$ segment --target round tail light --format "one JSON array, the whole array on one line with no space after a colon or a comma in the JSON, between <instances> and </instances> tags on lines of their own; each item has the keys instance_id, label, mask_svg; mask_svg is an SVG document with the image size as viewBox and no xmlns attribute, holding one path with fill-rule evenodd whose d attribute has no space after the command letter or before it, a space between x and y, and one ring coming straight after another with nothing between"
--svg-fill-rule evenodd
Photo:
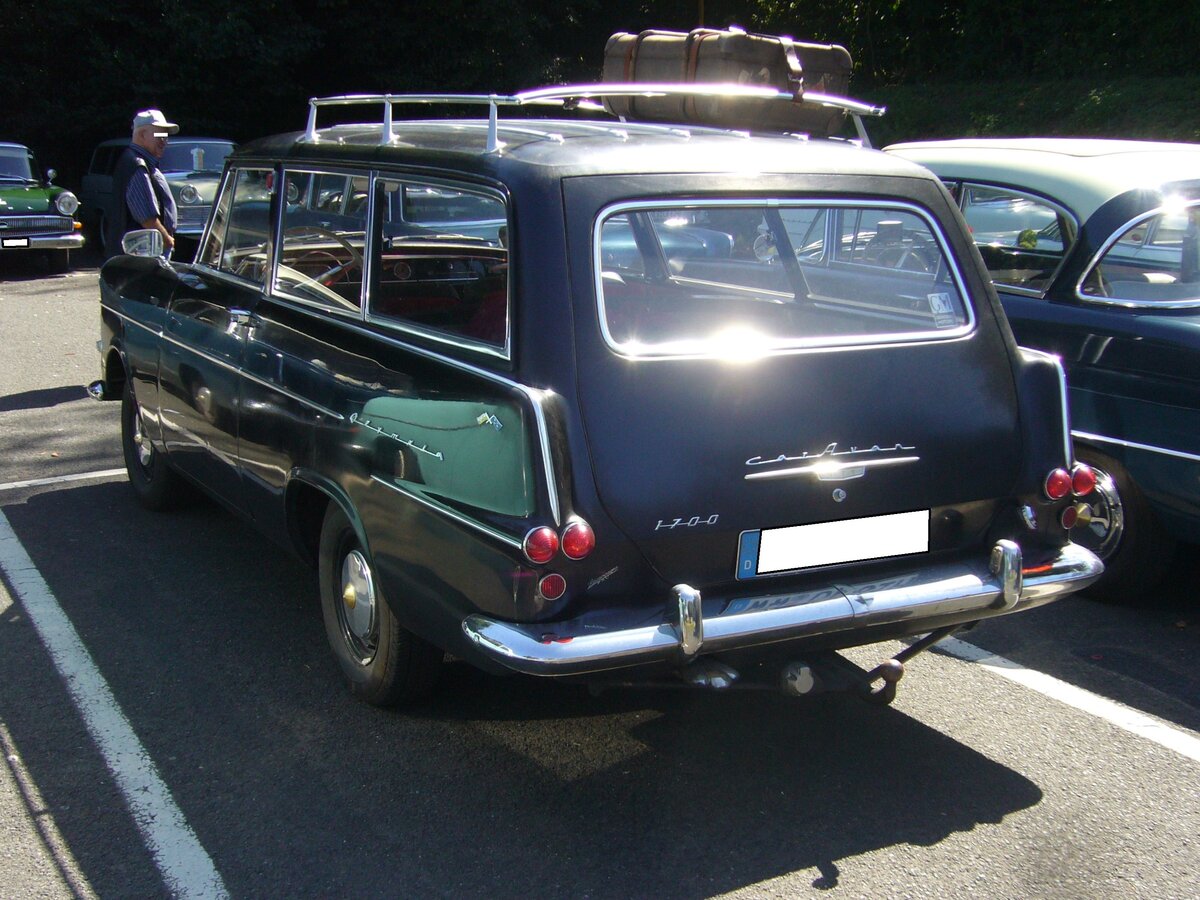
<instances>
[{"instance_id":1,"label":"round tail light","mask_svg":"<svg viewBox=\"0 0 1200 900\"><path fill-rule=\"evenodd\" d=\"M543 577L538 584L538 589L543 598L550 600L556 600L563 596L566 591L567 584L564 577L554 572Z\"/></svg>"},{"instance_id":2,"label":"round tail light","mask_svg":"<svg viewBox=\"0 0 1200 900\"><path fill-rule=\"evenodd\" d=\"M580 520L572 523L564 530L561 543L563 553L572 560L581 560L590 554L595 546L595 537L590 525Z\"/></svg>"},{"instance_id":3,"label":"round tail light","mask_svg":"<svg viewBox=\"0 0 1200 900\"><path fill-rule=\"evenodd\" d=\"M1079 497L1084 497L1091 493L1096 485L1096 475L1092 468L1083 464L1076 464L1072 472L1072 492Z\"/></svg>"},{"instance_id":4,"label":"round tail light","mask_svg":"<svg viewBox=\"0 0 1200 900\"><path fill-rule=\"evenodd\" d=\"M560 545L559 538L553 529L547 526L541 526L530 531L526 536L523 542L523 551L530 562L540 565L547 563L553 558L558 551Z\"/></svg>"},{"instance_id":5,"label":"round tail light","mask_svg":"<svg viewBox=\"0 0 1200 900\"><path fill-rule=\"evenodd\" d=\"M1064 469L1058 468L1049 473L1044 484L1044 490L1047 497L1052 500L1061 500L1071 492L1072 486L1072 475Z\"/></svg>"},{"instance_id":6,"label":"round tail light","mask_svg":"<svg viewBox=\"0 0 1200 900\"><path fill-rule=\"evenodd\" d=\"M1072 505L1065 508L1062 513L1060 520L1062 527L1068 530L1074 527L1079 522L1079 511L1076 506Z\"/></svg>"}]
</instances>

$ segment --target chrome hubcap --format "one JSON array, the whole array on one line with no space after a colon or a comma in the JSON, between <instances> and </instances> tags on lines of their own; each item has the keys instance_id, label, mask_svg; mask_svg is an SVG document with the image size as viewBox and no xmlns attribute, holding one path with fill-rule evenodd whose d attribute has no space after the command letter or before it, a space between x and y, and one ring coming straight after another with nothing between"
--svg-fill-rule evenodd
<instances>
[{"instance_id":1,"label":"chrome hubcap","mask_svg":"<svg viewBox=\"0 0 1200 900\"><path fill-rule=\"evenodd\" d=\"M132 439L135 446L139 464L145 468L149 468L153 459L154 450L152 445L145 435L143 430L140 409L137 409L133 417L133 435Z\"/></svg>"},{"instance_id":2,"label":"chrome hubcap","mask_svg":"<svg viewBox=\"0 0 1200 900\"><path fill-rule=\"evenodd\" d=\"M1072 539L1096 553L1103 561L1109 559L1115 552L1119 544L1124 525L1123 505L1113 478L1109 474L1095 468L1096 486L1093 492L1086 500L1091 509L1089 520L1085 523L1081 522L1072 532Z\"/></svg>"},{"instance_id":3,"label":"chrome hubcap","mask_svg":"<svg viewBox=\"0 0 1200 900\"><path fill-rule=\"evenodd\" d=\"M366 665L373 658L376 646L376 607L377 597L371 570L364 555L357 549L346 554L341 567L339 616L347 642L359 659Z\"/></svg>"}]
</instances>

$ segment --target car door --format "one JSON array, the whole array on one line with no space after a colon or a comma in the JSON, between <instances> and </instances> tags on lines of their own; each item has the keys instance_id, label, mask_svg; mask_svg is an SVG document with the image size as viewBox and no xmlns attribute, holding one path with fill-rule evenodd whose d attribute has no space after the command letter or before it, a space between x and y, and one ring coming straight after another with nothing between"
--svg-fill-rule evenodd
<instances>
[{"instance_id":1,"label":"car door","mask_svg":"<svg viewBox=\"0 0 1200 900\"><path fill-rule=\"evenodd\" d=\"M163 356L160 368L160 410L164 438L172 465L236 509L244 509L238 441L242 394L242 370L247 339L253 328L252 315L261 298L269 258L270 208L267 169L232 169L226 179L208 237L195 266L180 266L180 282L171 303L164 331Z\"/></svg>"}]
</instances>

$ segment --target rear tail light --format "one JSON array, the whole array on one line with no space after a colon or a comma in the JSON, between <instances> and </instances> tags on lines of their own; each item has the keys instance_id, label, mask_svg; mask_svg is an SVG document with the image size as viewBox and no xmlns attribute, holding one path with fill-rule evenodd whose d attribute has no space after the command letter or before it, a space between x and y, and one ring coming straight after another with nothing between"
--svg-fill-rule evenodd
<instances>
[{"instance_id":1,"label":"rear tail light","mask_svg":"<svg viewBox=\"0 0 1200 900\"><path fill-rule=\"evenodd\" d=\"M543 577L538 584L538 589L540 593L545 599L553 601L559 599L566 591L567 584L564 577L554 572Z\"/></svg>"},{"instance_id":2,"label":"rear tail light","mask_svg":"<svg viewBox=\"0 0 1200 900\"><path fill-rule=\"evenodd\" d=\"M1072 471L1072 491L1075 496L1080 497L1086 496L1092 492L1096 485L1096 476L1094 470L1083 464L1076 464Z\"/></svg>"},{"instance_id":3,"label":"rear tail light","mask_svg":"<svg viewBox=\"0 0 1200 900\"><path fill-rule=\"evenodd\" d=\"M1072 476L1066 469L1058 468L1049 473L1044 484L1044 491L1047 497L1052 500L1060 500L1066 497L1072 490Z\"/></svg>"},{"instance_id":4,"label":"rear tail light","mask_svg":"<svg viewBox=\"0 0 1200 900\"><path fill-rule=\"evenodd\" d=\"M580 519L571 523L563 532L561 544L563 553L572 560L581 560L590 554L595 546L595 538L594 533L589 525Z\"/></svg>"},{"instance_id":5,"label":"rear tail light","mask_svg":"<svg viewBox=\"0 0 1200 900\"><path fill-rule=\"evenodd\" d=\"M559 550L560 543L558 535L549 526L541 526L530 531L526 536L523 542L523 551L530 562L541 565L549 562Z\"/></svg>"},{"instance_id":6,"label":"rear tail light","mask_svg":"<svg viewBox=\"0 0 1200 900\"><path fill-rule=\"evenodd\" d=\"M1068 530L1074 527L1079 522L1079 511L1076 506L1072 505L1065 508L1062 513L1060 520L1062 527Z\"/></svg>"}]
</instances>

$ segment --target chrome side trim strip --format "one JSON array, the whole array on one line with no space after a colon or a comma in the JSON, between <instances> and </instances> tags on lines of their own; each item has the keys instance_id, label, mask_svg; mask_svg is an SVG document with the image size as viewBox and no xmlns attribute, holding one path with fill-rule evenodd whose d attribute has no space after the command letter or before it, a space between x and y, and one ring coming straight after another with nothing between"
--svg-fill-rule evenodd
<instances>
[{"instance_id":1,"label":"chrome side trim strip","mask_svg":"<svg viewBox=\"0 0 1200 900\"><path fill-rule=\"evenodd\" d=\"M702 634L704 652L736 649L875 626L907 624L913 633L921 633L923 621L965 623L1035 606L1088 586L1103 573L1103 565L1093 553L1077 544L1067 544L1050 564L1021 572L1018 556L1001 543L993 550L1001 556L1000 573L991 571L990 558L967 563L937 565L883 581L827 587L798 593L739 598L726 603L720 611L697 619L697 628L690 634L678 625L684 599L696 593L685 585L676 586L659 624L595 633L574 622L518 624L472 614L461 623L466 637L494 661L517 671L538 675L581 674L652 662L680 662L682 653Z\"/></svg>"},{"instance_id":2,"label":"chrome side trim strip","mask_svg":"<svg viewBox=\"0 0 1200 900\"><path fill-rule=\"evenodd\" d=\"M110 305L101 302L101 309L109 311L127 324L130 324L143 330L148 332L153 335L161 337L163 333L160 329L156 329L136 320L114 308ZM102 354L105 348L99 348Z\"/></svg>"},{"instance_id":3,"label":"chrome side trim strip","mask_svg":"<svg viewBox=\"0 0 1200 900\"><path fill-rule=\"evenodd\" d=\"M522 549L521 540L467 516L451 508L399 485L372 474L371 480L416 502L435 512L473 529L518 551Z\"/></svg>"},{"instance_id":4,"label":"chrome side trim strip","mask_svg":"<svg viewBox=\"0 0 1200 900\"><path fill-rule=\"evenodd\" d=\"M161 333L160 336L163 340L200 357L210 363L291 399L334 419L341 421L346 418L342 414L316 403L289 389L253 374L245 369L181 341L167 333Z\"/></svg>"},{"instance_id":5,"label":"chrome side trim strip","mask_svg":"<svg viewBox=\"0 0 1200 900\"><path fill-rule=\"evenodd\" d=\"M1092 441L1145 451L1200 463L1200 455L1155 446L1082 431L1071 431L1072 437L1086 441Z\"/></svg>"}]
</instances>

